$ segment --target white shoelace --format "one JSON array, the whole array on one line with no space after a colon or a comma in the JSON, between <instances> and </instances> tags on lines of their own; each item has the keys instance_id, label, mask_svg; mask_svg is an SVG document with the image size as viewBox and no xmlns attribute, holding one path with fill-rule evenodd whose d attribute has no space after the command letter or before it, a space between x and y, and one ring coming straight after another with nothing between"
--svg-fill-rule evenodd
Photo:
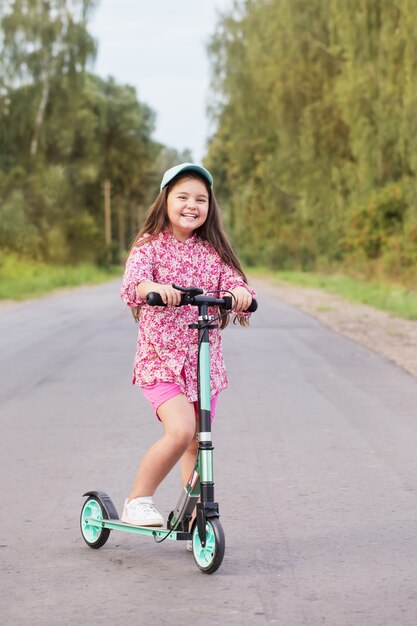
<instances>
[{"instance_id":1,"label":"white shoelace","mask_svg":"<svg viewBox=\"0 0 417 626\"><path fill-rule=\"evenodd\" d=\"M149 512L153 513L157 513L157 512L153 503L147 503L139 502L137 506L139 506L140 505L144 513L149 513Z\"/></svg>"},{"instance_id":2,"label":"white shoelace","mask_svg":"<svg viewBox=\"0 0 417 626\"><path fill-rule=\"evenodd\" d=\"M159 513L156 510L153 502L142 502L136 499L133 503L133 508L138 509L136 508L140 508L143 513L146 514L150 513L157 514ZM132 502L128 504L130 504L130 506L132 506Z\"/></svg>"}]
</instances>

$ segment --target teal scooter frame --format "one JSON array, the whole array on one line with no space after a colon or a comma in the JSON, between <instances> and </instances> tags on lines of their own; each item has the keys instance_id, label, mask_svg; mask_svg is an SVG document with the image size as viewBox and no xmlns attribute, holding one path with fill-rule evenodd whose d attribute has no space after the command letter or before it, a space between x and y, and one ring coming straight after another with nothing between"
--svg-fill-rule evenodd
<instances>
[{"instance_id":1,"label":"teal scooter frame","mask_svg":"<svg viewBox=\"0 0 417 626\"><path fill-rule=\"evenodd\" d=\"M182 492L175 508L169 515L166 528L130 525L122 522L112 501L106 492L99 490L88 491L84 495L87 499L82 507L80 523L82 538L91 548L98 549L106 543L112 530L116 530L153 537L156 542L160 543L167 539L176 541L191 540L194 559L199 569L204 573L211 574L219 568L223 560L225 549L225 537L219 518L219 507L214 498L213 448L211 432L210 391L210 362L209 331L217 326L213 323L219 318L209 314L209 307L221 307L227 311L232 309L232 297L216 298L195 287L185 288L172 285L181 292L181 302L179 306L188 305L198 306L198 322L189 326L198 330L198 450L195 467ZM164 306L159 294L153 292L147 295L147 303L152 306ZM255 299L247 311L252 312L256 310L257 304ZM196 507L196 517L191 525L191 518Z\"/></svg>"}]
</instances>

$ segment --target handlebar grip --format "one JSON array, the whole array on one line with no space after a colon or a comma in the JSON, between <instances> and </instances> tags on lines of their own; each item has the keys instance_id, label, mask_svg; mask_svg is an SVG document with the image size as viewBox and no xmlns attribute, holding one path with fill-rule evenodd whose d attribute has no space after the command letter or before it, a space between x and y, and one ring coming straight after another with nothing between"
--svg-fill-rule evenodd
<instances>
[{"instance_id":1,"label":"handlebar grip","mask_svg":"<svg viewBox=\"0 0 417 626\"><path fill-rule=\"evenodd\" d=\"M163 301L160 294L156 292L149 292L146 297L146 301L148 305L153 306L166 306Z\"/></svg>"},{"instance_id":2,"label":"handlebar grip","mask_svg":"<svg viewBox=\"0 0 417 626\"><path fill-rule=\"evenodd\" d=\"M246 313L252 313L256 311L258 307L258 302L254 299L252 299L252 301L249 307L243 312ZM223 307L227 310L231 310L233 307L233 300L231 296L224 296L225 306Z\"/></svg>"}]
</instances>

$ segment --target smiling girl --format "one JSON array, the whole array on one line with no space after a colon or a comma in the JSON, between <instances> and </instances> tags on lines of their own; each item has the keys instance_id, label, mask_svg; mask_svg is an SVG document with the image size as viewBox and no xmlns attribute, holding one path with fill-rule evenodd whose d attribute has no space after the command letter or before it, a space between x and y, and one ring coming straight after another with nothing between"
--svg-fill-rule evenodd
<instances>
[{"instance_id":1,"label":"smiling girl","mask_svg":"<svg viewBox=\"0 0 417 626\"><path fill-rule=\"evenodd\" d=\"M254 292L247 284L247 280L222 228L219 209L213 193L213 178L208 170L197 164L183 163L164 172L159 195L149 210L143 226L132 246L126 265L121 294L122 298L132 310L139 324L137 349L134 365L133 383L139 385L163 426L164 434L146 453L142 460L129 496L125 502L122 521L133 525L162 526L164 520L154 507L153 496L158 486L176 463L180 459L182 481L185 485L194 467L197 451L196 431L197 401L197 360L198 348L194 330L188 326L195 322L196 310L190 306L175 307L180 301L181 294L172 285L201 287L206 292L229 291L233 296L233 310L241 324L247 324L247 315L241 313L250 306ZM210 333L211 355L211 410L214 417L219 392L228 386L222 351L220 329L215 329ZM166 307L151 307L146 304L146 295L151 292L159 292ZM221 323L222 329L228 322L227 316Z\"/></svg>"}]
</instances>

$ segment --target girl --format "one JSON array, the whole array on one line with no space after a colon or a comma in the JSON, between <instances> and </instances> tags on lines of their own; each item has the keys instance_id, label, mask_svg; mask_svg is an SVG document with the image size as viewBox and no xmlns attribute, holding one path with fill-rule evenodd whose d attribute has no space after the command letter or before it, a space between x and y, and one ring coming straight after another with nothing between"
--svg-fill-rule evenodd
<instances>
[{"instance_id":1,"label":"girl","mask_svg":"<svg viewBox=\"0 0 417 626\"><path fill-rule=\"evenodd\" d=\"M200 287L206 291L228 290L233 296L234 310L241 324L247 324L247 318L242 312L250 306L254 291L248 287L245 276L222 228L219 211L213 192L213 180L209 171L199 165L183 163L168 170L163 176L158 197L150 208L143 227L133 243L126 265L121 295L139 322L139 333L134 368L133 383L138 384L153 407L157 417L162 422L164 434L146 453L139 467L131 492L124 505L122 521L134 525L163 526L163 519L154 506L152 496L160 483L179 460L182 480L184 486L194 468L197 451L196 431L197 397L197 350L196 331L187 326L195 321L196 309L191 306L174 307L180 302L180 293L171 284ZM222 352L220 330L216 329L210 332L211 360L211 410L214 417L219 392L228 385ZM167 308L152 307L145 304L148 292L159 292ZM227 317L222 320L222 328L227 324Z\"/></svg>"}]
</instances>

